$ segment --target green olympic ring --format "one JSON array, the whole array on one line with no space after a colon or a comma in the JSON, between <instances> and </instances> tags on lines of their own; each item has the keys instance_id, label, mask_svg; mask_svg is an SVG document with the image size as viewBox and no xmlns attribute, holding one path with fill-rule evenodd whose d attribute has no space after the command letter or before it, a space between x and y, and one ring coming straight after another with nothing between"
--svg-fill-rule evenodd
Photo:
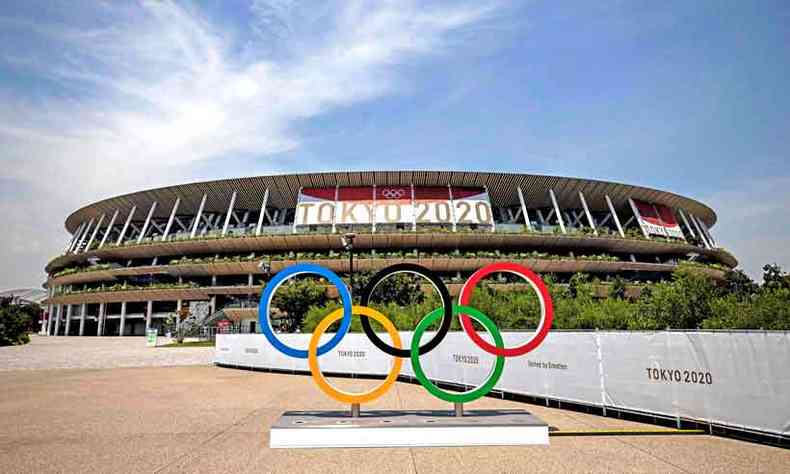
<instances>
[{"instance_id":1,"label":"green olympic ring","mask_svg":"<svg viewBox=\"0 0 790 474\"><path fill-rule=\"evenodd\" d=\"M412 366L415 376L424 388L434 396L447 402L462 403L470 402L486 395L497 383L503 372L505 360L504 356L498 355L493 369L488 378L482 385L470 391L461 393L447 392L437 387L425 374L420 364L419 355L420 340L427 328L433 323L444 315L444 309L439 307L428 314L420 321L414 331L411 343L411 349L410 353ZM504 342L498 329L492 320L479 310L468 306L458 305L453 305L453 316L462 313L468 315L482 324L494 339L497 348L504 348Z\"/></svg>"}]
</instances>

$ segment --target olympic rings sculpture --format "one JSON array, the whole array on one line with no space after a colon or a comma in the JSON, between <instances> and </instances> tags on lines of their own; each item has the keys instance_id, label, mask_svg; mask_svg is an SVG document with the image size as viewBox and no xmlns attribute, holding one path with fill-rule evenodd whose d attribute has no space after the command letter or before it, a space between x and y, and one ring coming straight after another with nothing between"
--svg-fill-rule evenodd
<instances>
[{"instance_id":1,"label":"olympic rings sculpture","mask_svg":"<svg viewBox=\"0 0 790 474\"><path fill-rule=\"evenodd\" d=\"M445 401L462 403L472 401L484 396L494 387L503 373L505 358L524 355L538 347L543 341L551 328L553 317L552 299L542 278L528 268L511 262L500 262L480 268L463 284L457 304L453 304L446 286L434 272L417 264L401 263L384 268L373 276L363 291L358 306L353 305L350 292L340 277L330 270L315 264L296 264L278 272L267 284L262 292L259 307L259 323L261 331L272 346L285 355L308 360L311 375L316 384L326 395L342 403L359 404L372 401L386 393L396 381L402 366L402 359L409 358L416 378L430 394ZM272 300L277 289L290 278L304 274L312 274L325 278L337 288L342 307L331 312L318 323L311 337L307 350L293 348L282 342L275 334L269 317ZM506 348L502 337L494 322L482 312L469 306L473 290L484 277L497 272L505 272L517 275L527 280L539 299L541 311L540 323L528 341L516 347ZM369 391L361 393L345 392L330 385L321 371L317 358L335 348L349 332L352 316L359 316L362 328L369 340L379 349L395 358L392 368L382 383ZM435 385L426 375L421 365L420 357L435 349L449 333L453 316L458 316L463 330L475 345L497 358L487 379L480 386L465 392L447 392ZM415 328L408 350L404 348L398 331L390 320L380 312L367 306L376 288L388 277L400 273L409 273L425 277L439 294L443 305L424 316ZM386 343L374 331L369 319L373 319L383 326L392 341L392 345ZM321 337L330 326L340 319L340 326L333 338L319 346ZM427 343L420 345L424 332L441 318L439 328ZM472 318L482 325L493 338L493 345L479 335L473 325Z\"/></svg>"}]
</instances>

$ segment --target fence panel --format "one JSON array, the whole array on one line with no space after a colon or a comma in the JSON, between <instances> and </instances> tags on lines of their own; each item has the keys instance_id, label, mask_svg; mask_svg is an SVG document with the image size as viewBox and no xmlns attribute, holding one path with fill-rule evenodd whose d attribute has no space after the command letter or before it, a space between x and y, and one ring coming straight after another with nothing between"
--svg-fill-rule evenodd
<instances>
[{"instance_id":1,"label":"fence panel","mask_svg":"<svg viewBox=\"0 0 790 474\"><path fill-rule=\"evenodd\" d=\"M698 420L738 428L790 436L790 332L700 332L668 331L646 332L557 332L551 333L540 347L527 355L506 360L503 375L495 389L508 392ZM478 349L463 333L451 333L434 351L421 357L421 364L428 377L434 380L473 386L483 382L493 366L494 357ZM308 371L307 360L290 358L271 348L262 334L217 334L216 363L240 366ZM322 371L351 374L385 375L391 367L392 358L380 351L362 334L349 334L335 349L320 357ZM285 334L280 336L285 344L306 349L310 334ZM502 333L507 346L518 345L529 336L524 333ZM411 364L406 358L400 374L414 376ZM409 347L411 333L401 331L404 347ZM434 334L426 333L422 342L428 341ZM333 336L327 333L322 342Z\"/></svg>"}]
</instances>

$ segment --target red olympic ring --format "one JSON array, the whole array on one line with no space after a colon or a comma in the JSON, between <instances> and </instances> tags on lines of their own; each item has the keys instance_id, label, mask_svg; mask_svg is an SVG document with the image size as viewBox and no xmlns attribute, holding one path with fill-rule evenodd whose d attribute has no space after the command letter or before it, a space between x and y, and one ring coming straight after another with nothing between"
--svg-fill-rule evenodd
<instances>
[{"instance_id":1,"label":"red olympic ring","mask_svg":"<svg viewBox=\"0 0 790 474\"><path fill-rule=\"evenodd\" d=\"M553 319L553 305L551 297L545 284L541 278L529 268L510 262L502 262L486 266L478 270L464 283L459 296L459 305L470 305L472 293L477 284L485 277L495 272L506 272L518 275L526 279L538 295L541 305L541 320L531 339L522 345L517 347L500 349L484 340L475 330L469 316L465 314L458 314L463 329L470 338L478 347L491 354L498 356L510 357L523 355L533 350L541 344L551 328Z\"/></svg>"}]
</instances>

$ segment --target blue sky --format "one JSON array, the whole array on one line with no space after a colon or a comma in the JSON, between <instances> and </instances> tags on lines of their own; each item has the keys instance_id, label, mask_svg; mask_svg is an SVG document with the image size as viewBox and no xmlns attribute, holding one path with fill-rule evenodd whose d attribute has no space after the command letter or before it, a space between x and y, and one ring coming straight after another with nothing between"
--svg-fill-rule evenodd
<instances>
[{"instance_id":1,"label":"blue sky","mask_svg":"<svg viewBox=\"0 0 790 474\"><path fill-rule=\"evenodd\" d=\"M2 1L0 9L0 211L11 230L0 239L0 255L7 266L0 278L0 288L41 284L44 264L64 248L68 237L62 225L67 214L85 203L128 191L201 179L309 170L411 168L502 170L576 176L628 182L664 189L703 200L716 210L721 221L712 231L755 278L762 263L777 262L790 268L790 161L787 157L790 126L790 100L786 91L790 72L790 5L786 2L699 1L509 2L313 1L83 2L55 1Z\"/></svg>"}]
</instances>

